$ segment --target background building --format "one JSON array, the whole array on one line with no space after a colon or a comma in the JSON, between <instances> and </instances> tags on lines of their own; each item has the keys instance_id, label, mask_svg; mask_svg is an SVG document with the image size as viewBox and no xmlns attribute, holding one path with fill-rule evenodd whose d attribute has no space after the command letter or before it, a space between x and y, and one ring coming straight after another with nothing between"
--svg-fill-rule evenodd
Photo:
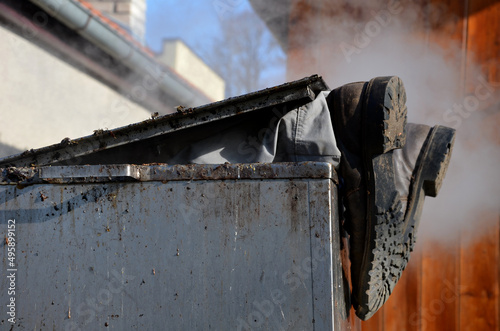
<instances>
[{"instance_id":1,"label":"background building","mask_svg":"<svg viewBox=\"0 0 500 331\"><path fill-rule=\"evenodd\" d=\"M177 105L187 107L196 106L223 99L224 81L180 41L175 41L176 52L160 55L155 54L142 44L144 33L145 1L81 1L77 0L55 1L47 0L21 1L1 0L0 5L0 58L2 78L0 85L3 95L0 102L0 156L6 156L11 154L60 142L65 137L75 138L92 134L94 130L119 127L146 119L156 112L163 114L174 112ZM205 81L211 81L210 88L204 88Z\"/></svg>"}]
</instances>

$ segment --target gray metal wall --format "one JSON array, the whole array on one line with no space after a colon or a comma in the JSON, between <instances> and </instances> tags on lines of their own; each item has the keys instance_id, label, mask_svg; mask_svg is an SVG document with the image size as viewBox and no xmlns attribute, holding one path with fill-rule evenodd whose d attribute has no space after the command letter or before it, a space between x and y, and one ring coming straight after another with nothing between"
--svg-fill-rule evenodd
<instances>
[{"instance_id":1,"label":"gray metal wall","mask_svg":"<svg viewBox=\"0 0 500 331\"><path fill-rule=\"evenodd\" d=\"M241 174L224 179L148 181L123 181L110 178L100 183L80 183L68 178L64 184L43 183L23 187L12 183L0 186L0 217L2 234L6 234L8 219L16 219L16 321L14 329L96 330L101 329L129 330L330 330L339 329L346 312L342 274L335 184L329 164L316 165L316 178L306 178L308 164L285 171L277 164L259 179L260 164L255 167L254 179L237 179ZM2 315L1 329L10 329L6 306L9 301L7 244L3 243L0 253L3 265L0 284Z\"/></svg>"}]
</instances>

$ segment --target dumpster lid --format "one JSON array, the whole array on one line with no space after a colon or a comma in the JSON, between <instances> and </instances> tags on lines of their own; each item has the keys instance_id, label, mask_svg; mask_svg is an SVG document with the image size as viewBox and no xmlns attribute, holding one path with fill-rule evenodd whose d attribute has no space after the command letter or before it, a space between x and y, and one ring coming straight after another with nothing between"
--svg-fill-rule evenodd
<instances>
[{"instance_id":1,"label":"dumpster lid","mask_svg":"<svg viewBox=\"0 0 500 331\"><path fill-rule=\"evenodd\" d=\"M11 167L20 167L41 166L59 164L72 164L79 163L78 158L133 143L142 142L147 145L147 139L157 138L163 135L184 129L252 112L285 104L297 104L313 101L318 93L330 89L318 74L299 80L274 87L194 108L184 109L180 106L177 113L156 117L137 123L111 130L95 130L93 135L72 140L67 138L60 143L34 150L30 150L19 154L0 159L0 168ZM114 163L110 160L102 163Z\"/></svg>"},{"instance_id":2,"label":"dumpster lid","mask_svg":"<svg viewBox=\"0 0 500 331\"><path fill-rule=\"evenodd\" d=\"M164 181L180 181L250 179L298 179L302 178L313 179L331 179L337 182L337 177L332 164L325 162L299 162L295 163L269 163L225 164L211 165L205 164L171 165L162 164L144 165L121 164L117 165L87 165L65 166L27 167L12 167L0 169L0 185L13 185L24 186L36 184L61 184L84 183Z\"/></svg>"}]
</instances>

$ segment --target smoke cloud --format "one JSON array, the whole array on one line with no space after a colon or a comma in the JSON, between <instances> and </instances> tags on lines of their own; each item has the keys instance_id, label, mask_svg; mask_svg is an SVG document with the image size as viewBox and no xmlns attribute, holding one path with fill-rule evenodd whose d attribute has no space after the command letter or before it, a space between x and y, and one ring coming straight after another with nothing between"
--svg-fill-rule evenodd
<instances>
[{"instance_id":1,"label":"smoke cloud","mask_svg":"<svg viewBox=\"0 0 500 331\"><path fill-rule=\"evenodd\" d=\"M462 239L481 234L499 221L500 201L500 192L498 167L500 156L498 127L499 119L500 82L488 81L479 65L474 64L473 54L463 52L464 46L450 37L462 34L461 25L456 24L459 17L442 5L422 8L409 2L382 1L374 2L368 8L365 1L360 3L340 1L337 5L329 3L328 9L316 4L311 10L317 14L294 31L319 31L320 35L311 40L310 35L304 35L290 42L291 47L296 43L304 43L309 49L310 66L323 76L331 88L353 81L365 81L377 76L397 75L402 78L406 88L409 122L421 123L433 126L439 124L457 129L457 136L450 165L442 188L437 198L427 197L418 234L419 238L454 240L460 232ZM303 77L308 64L302 64L301 68L290 68L289 79ZM497 59L489 65L500 69Z\"/></svg>"}]
</instances>

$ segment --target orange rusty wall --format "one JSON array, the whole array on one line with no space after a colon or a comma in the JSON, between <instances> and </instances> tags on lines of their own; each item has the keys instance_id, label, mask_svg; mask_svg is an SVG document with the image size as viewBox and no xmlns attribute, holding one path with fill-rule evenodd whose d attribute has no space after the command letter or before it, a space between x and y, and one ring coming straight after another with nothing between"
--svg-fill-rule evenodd
<instances>
[{"instance_id":1,"label":"orange rusty wall","mask_svg":"<svg viewBox=\"0 0 500 331\"><path fill-rule=\"evenodd\" d=\"M500 330L500 213L477 210L470 222L488 226L472 238L467 230L457 233L451 243L444 244L435 239L420 237L409 264L390 299L378 313L368 321L362 322L351 313L349 323L351 330L413 330L417 331L440 330ZM477 63L490 84L500 87L500 2L492 0L422 0L420 17L413 28L414 35L426 41L428 45L435 44L450 50L450 59L460 76L463 97L472 94L477 84ZM304 77L312 73L324 73L326 68L342 64L344 60L340 55L337 47L340 40L331 40L326 27L331 20L339 20L341 13L348 11L352 17L363 18L363 12L342 0L320 1L292 0L289 24L288 79ZM471 137L470 146L480 144L486 140L500 144L500 99L490 98L480 106L484 114L481 132ZM439 14L446 13L447 20ZM460 49L457 57L457 44Z\"/></svg>"}]
</instances>

